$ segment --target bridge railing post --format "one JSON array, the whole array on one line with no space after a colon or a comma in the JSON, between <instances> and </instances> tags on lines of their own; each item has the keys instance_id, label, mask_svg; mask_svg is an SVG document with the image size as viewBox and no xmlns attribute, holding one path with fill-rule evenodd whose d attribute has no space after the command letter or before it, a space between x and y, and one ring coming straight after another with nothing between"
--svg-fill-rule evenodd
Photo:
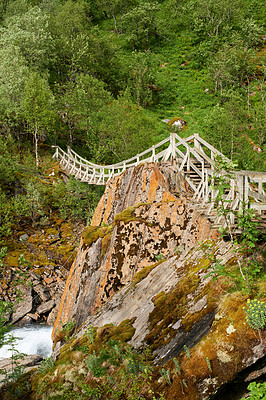
<instances>
[{"instance_id":1,"label":"bridge railing post","mask_svg":"<svg viewBox=\"0 0 266 400\"><path fill-rule=\"evenodd\" d=\"M153 144L152 149L152 162L155 162L155 147Z\"/></svg>"},{"instance_id":2,"label":"bridge railing post","mask_svg":"<svg viewBox=\"0 0 266 400\"><path fill-rule=\"evenodd\" d=\"M172 164L176 164L176 134L174 133L170 133L170 140L171 156L171 162Z\"/></svg>"},{"instance_id":3,"label":"bridge railing post","mask_svg":"<svg viewBox=\"0 0 266 400\"><path fill-rule=\"evenodd\" d=\"M56 147L56 151L54 155L53 154L53 159L54 157L58 159L59 157L59 151L58 147Z\"/></svg>"},{"instance_id":4,"label":"bridge railing post","mask_svg":"<svg viewBox=\"0 0 266 400\"><path fill-rule=\"evenodd\" d=\"M195 148L200 150L201 146L200 147L200 143L198 139L199 134L197 133L195 133L194 136L194 146Z\"/></svg>"},{"instance_id":5,"label":"bridge railing post","mask_svg":"<svg viewBox=\"0 0 266 400\"><path fill-rule=\"evenodd\" d=\"M242 175L238 174L238 183L239 199L239 209L241 210L243 208L244 196L244 186L243 182L244 178Z\"/></svg>"},{"instance_id":6,"label":"bridge railing post","mask_svg":"<svg viewBox=\"0 0 266 400\"><path fill-rule=\"evenodd\" d=\"M248 197L249 187L249 183L248 176L245 176L244 179L244 196L245 208L249 207L248 206Z\"/></svg>"}]
</instances>

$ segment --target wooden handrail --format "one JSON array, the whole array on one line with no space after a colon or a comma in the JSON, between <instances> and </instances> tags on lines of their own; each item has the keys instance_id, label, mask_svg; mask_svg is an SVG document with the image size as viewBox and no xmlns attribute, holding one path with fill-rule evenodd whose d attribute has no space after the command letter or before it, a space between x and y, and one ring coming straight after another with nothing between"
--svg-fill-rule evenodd
<instances>
[{"instance_id":1,"label":"wooden handrail","mask_svg":"<svg viewBox=\"0 0 266 400\"><path fill-rule=\"evenodd\" d=\"M147 162L166 162L171 159L171 162L181 174L194 192L194 198L204 204L210 203L208 210L209 214L214 206L218 191L213 189L210 183L214 178L215 167L214 162L215 156L219 155L229 161L224 155L203 139L197 133L186 138L182 138L175 133L171 133L169 137L133 157L111 165L101 165L93 163L80 156L68 146L67 153L58 146L51 146L56 149L53 157L58 159L61 168L78 179L89 184L104 185L113 178L119 175L128 168ZM249 206L255 209L260 213L266 209L266 195L262 184L266 182L266 172L252 171L242 171L233 172L233 178L230 179L231 187L229 191L226 195L226 200L230 200L232 214L231 219L234 220L234 212L244 206ZM203 146L211 152L211 157L205 153ZM168 147L164 148L167 143L169 143ZM219 173L224 174L224 170Z\"/></svg>"}]
</instances>

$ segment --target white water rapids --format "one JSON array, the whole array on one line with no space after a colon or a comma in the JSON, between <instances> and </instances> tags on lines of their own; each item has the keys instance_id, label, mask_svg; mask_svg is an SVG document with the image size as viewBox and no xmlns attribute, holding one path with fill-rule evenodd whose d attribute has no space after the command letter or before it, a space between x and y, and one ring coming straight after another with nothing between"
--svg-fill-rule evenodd
<instances>
[{"instance_id":1,"label":"white water rapids","mask_svg":"<svg viewBox=\"0 0 266 400\"><path fill-rule=\"evenodd\" d=\"M52 352L52 338L51 340L52 327L50 326L38 324L32 324L19 327L15 327L9 332L5 336L6 339L12 335L17 338L15 343L14 348L21 353L28 354L26 355L38 354L45 358L49 357ZM12 350L10 349L11 345L7 344L0 348L0 359L4 358L8 358L12 356Z\"/></svg>"}]
</instances>

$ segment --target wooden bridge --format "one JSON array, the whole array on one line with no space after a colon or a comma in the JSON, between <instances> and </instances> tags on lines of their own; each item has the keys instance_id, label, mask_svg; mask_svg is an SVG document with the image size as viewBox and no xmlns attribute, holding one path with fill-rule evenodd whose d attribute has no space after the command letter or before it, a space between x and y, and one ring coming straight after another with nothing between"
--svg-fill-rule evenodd
<instances>
[{"instance_id":1,"label":"wooden bridge","mask_svg":"<svg viewBox=\"0 0 266 400\"><path fill-rule=\"evenodd\" d=\"M55 146L55 153L53 157L58 159L60 166L64 172L80 180L89 184L100 185L104 185L112 178L119 175L128 168L147 162L170 162L185 179L192 191L194 200L197 204L197 208L218 226L223 225L223 217L218 215L215 208L218 191L213 188L213 183L217 173L214 162L217 155L230 162L224 155L203 139L197 133L186 138L182 138L175 133L171 133L169 137L141 153L127 160L111 165L100 165L92 163L81 157L69 147L65 153L60 147ZM224 196L224 205L233 212L230 213L230 222L234 224L235 212L244 207L254 209L260 214L265 214L266 206L266 195L262 184L266 182L266 173L254 171L237 171L232 174L228 180L230 187L226 192ZM220 174L226 174L222 170Z\"/></svg>"}]
</instances>

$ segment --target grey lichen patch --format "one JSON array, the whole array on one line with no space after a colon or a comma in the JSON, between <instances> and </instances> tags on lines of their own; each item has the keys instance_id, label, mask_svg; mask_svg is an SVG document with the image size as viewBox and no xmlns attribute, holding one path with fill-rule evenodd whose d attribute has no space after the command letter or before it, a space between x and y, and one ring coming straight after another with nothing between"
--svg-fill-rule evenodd
<instances>
[{"instance_id":1,"label":"grey lichen patch","mask_svg":"<svg viewBox=\"0 0 266 400\"><path fill-rule=\"evenodd\" d=\"M217 356L220 362L221 361L223 363L228 363L232 361L232 356L229 355L226 351L222 350L218 350L217 352Z\"/></svg>"}]
</instances>

